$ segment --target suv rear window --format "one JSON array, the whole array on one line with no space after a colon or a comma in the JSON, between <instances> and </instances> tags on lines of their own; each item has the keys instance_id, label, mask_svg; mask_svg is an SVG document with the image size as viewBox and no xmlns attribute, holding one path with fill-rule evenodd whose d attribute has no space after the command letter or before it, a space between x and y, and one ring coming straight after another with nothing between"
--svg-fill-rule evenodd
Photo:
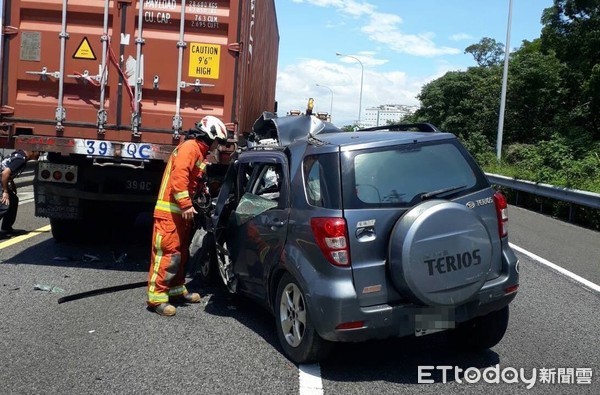
<instances>
[{"instance_id":1,"label":"suv rear window","mask_svg":"<svg viewBox=\"0 0 600 395\"><path fill-rule=\"evenodd\" d=\"M457 189L439 197L446 198L484 188L489 185L484 175L463 147L456 141L448 141L385 147L375 149L352 151L344 154L342 158L344 202L345 208L384 207L390 206L410 207L422 200L422 195L431 192L451 188Z\"/></svg>"}]
</instances>

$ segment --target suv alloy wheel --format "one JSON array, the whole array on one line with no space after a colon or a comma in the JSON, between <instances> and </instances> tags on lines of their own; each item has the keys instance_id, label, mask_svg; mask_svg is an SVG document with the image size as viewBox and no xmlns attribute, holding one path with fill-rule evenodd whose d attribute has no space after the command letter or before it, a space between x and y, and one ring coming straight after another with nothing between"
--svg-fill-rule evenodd
<instances>
[{"instance_id":1,"label":"suv alloy wheel","mask_svg":"<svg viewBox=\"0 0 600 395\"><path fill-rule=\"evenodd\" d=\"M310 313L307 308L305 295L298 283L289 273L284 274L279 283L276 296L275 311L277 335L286 355L290 357L295 363L308 363L323 359L330 352L331 344L320 337L316 332L311 321Z\"/></svg>"}]
</instances>

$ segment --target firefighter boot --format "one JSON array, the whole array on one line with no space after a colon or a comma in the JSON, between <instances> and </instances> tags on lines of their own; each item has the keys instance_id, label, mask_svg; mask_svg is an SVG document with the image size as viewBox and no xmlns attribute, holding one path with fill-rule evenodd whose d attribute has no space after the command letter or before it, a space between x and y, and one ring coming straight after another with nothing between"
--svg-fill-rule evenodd
<instances>
[{"instance_id":1,"label":"firefighter boot","mask_svg":"<svg viewBox=\"0 0 600 395\"><path fill-rule=\"evenodd\" d=\"M159 305L155 307L154 306L154 311L158 314L162 316L173 316L175 315L177 310L176 307L168 303L163 303Z\"/></svg>"},{"instance_id":2,"label":"firefighter boot","mask_svg":"<svg viewBox=\"0 0 600 395\"><path fill-rule=\"evenodd\" d=\"M188 292L188 293L174 297L170 297L174 304L175 303L198 303L202 300L200 295L201 294Z\"/></svg>"}]
</instances>

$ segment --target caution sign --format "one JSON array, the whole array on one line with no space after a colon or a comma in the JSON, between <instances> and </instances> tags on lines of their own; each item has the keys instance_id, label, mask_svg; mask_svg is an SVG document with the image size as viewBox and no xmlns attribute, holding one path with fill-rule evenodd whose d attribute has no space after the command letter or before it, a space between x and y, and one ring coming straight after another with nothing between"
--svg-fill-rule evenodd
<instances>
[{"instance_id":1,"label":"caution sign","mask_svg":"<svg viewBox=\"0 0 600 395\"><path fill-rule=\"evenodd\" d=\"M200 43L191 43L190 49L189 70L189 76L192 77L212 79L219 79L221 45L219 45Z\"/></svg>"},{"instance_id":2,"label":"caution sign","mask_svg":"<svg viewBox=\"0 0 600 395\"><path fill-rule=\"evenodd\" d=\"M74 59L96 60L97 59L87 37L84 37L72 57Z\"/></svg>"}]
</instances>

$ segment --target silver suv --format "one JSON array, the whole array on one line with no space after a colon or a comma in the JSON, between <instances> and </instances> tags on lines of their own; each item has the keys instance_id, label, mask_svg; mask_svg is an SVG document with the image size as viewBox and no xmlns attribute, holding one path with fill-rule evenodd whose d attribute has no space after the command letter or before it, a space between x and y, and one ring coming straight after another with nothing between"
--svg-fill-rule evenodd
<instances>
[{"instance_id":1,"label":"silver suv","mask_svg":"<svg viewBox=\"0 0 600 395\"><path fill-rule=\"evenodd\" d=\"M231 292L244 294L258 300L275 315L278 337L285 355L297 364L317 361L326 356L333 342L354 342L398 336L420 336L446 329L451 343L464 348L490 348L501 340L508 325L508 305L516 295L518 284L518 260L509 246L507 236L507 205L504 196L493 190L481 169L453 134L440 132L430 124L397 125L350 132L345 132L311 115L279 117L266 113L255 123L248 145L231 163L214 206L201 253L200 273L206 279L216 274Z\"/></svg>"}]
</instances>

